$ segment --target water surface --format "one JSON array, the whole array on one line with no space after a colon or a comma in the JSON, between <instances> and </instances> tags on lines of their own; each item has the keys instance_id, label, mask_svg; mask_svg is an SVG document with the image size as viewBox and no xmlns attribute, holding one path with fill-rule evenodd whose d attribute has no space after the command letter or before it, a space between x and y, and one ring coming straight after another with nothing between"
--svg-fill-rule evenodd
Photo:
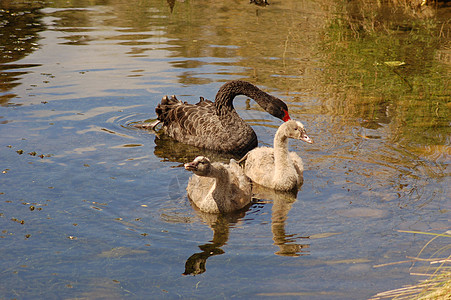
<instances>
[{"instance_id":1,"label":"water surface","mask_svg":"<svg viewBox=\"0 0 451 300\"><path fill-rule=\"evenodd\" d=\"M148 298L247 298L364 299L382 291L395 288L426 278L409 273L428 273L427 264L412 263L411 257L449 257L449 239L439 237L423 249L431 237L402 231L441 233L449 230L450 188L450 92L449 27L443 7L434 18L412 23L411 15L401 14L378 21L357 17L354 7L331 1L321 2L292 0L261 7L242 1L55 1L21 5L2 1L0 29L0 248L0 299ZM212 100L221 84L232 79L248 80L287 102L293 118L303 121L314 145L292 141L289 147L303 157L306 168L303 187L294 198L263 190L258 200L245 212L224 216L201 214L191 206L184 191L190 175L180 165L205 152L135 128L131 124L155 118L154 108L166 93L193 103L201 96ZM256 103L239 96L234 103L237 110L255 129L261 145L270 145L280 121L263 112ZM230 158L207 153L219 161Z\"/></svg>"}]
</instances>

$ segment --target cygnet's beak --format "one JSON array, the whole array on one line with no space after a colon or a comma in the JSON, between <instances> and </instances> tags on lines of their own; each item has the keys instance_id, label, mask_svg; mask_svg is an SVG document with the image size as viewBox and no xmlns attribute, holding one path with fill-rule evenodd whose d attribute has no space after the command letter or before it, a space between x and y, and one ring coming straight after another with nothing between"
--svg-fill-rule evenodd
<instances>
[{"instance_id":1,"label":"cygnet's beak","mask_svg":"<svg viewBox=\"0 0 451 300\"><path fill-rule=\"evenodd\" d=\"M186 170L191 171L196 171L197 169L197 164L196 164L192 162L188 163L185 163L184 166Z\"/></svg>"},{"instance_id":2,"label":"cygnet's beak","mask_svg":"<svg viewBox=\"0 0 451 300\"><path fill-rule=\"evenodd\" d=\"M306 133L302 133L301 138L300 136L300 140L304 141L310 144L314 143L313 142L313 141Z\"/></svg>"}]
</instances>

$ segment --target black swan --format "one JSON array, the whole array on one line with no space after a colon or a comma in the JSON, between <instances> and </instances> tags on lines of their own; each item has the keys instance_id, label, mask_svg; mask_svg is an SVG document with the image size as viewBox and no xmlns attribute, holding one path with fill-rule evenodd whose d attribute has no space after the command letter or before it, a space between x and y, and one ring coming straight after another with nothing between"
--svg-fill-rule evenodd
<instances>
[{"instance_id":1,"label":"black swan","mask_svg":"<svg viewBox=\"0 0 451 300\"><path fill-rule=\"evenodd\" d=\"M187 192L189 197L196 206L202 211L208 213L227 213L239 210L243 208L251 202L252 196L252 188L250 179L244 175L243 169L239 166L235 160L231 159L229 164L218 163L218 162L211 163L209 159L203 156L198 156L190 163L185 163L185 169L193 172L194 174L189 180L187 187Z\"/></svg>"},{"instance_id":2,"label":"black swan","mask_svg":"<svg viewBox=\"0 0 451 300\"><path fill-rule=\"evenodd\" d=\"M241 161L246 160L244 170L245 174L253 181L263 186L281 191L291 191L299 188L303 181L303 172L304 168L302 160L295 152L288 152L288 138L298 139L310 143L314 143L307 134L302 123L294 120L290 120L281 125L277 131L274 140L274 148L266 147L261 147L254 149L247 153Z\"/></svg>"},{"instance_id":3,"label":"black swan","mask_svg":"<svg viewBox=\"0 0 451 300\"><path fill-rule=\"evenodd\" d=\"M281 100L261 90L251 83L239 80L235 80L226 83L220 87L214 102L201 98L197 104L190 104L177 100L174 95L170 97L165 96L156 108L157 121L151 124L143 127L150 127L153 129L159 122L163 123L163 131L172 138L180 142L200 147L222 152L235 153L244 153L256 147L258 143L256 134L249 124L242 119L235 110L233 104L234 98L239 95L245 95L253 99L265 110L274 116L285 121L290 119L287 105Z\"/></svg>"}]
</instances>

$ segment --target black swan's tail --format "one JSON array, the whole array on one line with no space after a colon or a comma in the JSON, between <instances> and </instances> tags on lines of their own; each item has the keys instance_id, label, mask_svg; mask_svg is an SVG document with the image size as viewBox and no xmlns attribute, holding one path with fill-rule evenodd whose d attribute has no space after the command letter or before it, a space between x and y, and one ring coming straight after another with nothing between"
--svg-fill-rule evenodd
<instances>
[{"instance_id":1,"label":"black swan's tail","mask_svg":"<svg viewBox=\"0 0 451 300\"><path fill-rule=\"evenodd\" d=\"M157 118L159 121L164 123L166 119L167 120L169 112L176 106L178 105L182 105L183 103L184 102L180 101L173 95L169 98L167 95L162 98L161 102L157 106L155 110L157 115Z\"/></svg>"},{"instance_id":2,"label":"black swan's tail","mask_svg":"<svg viewBox=\"0 0 451 300\"><path fill-rule=\"evenodd\" d=\"M171 111L177 106L184 104L184 103L180 101L173 95L169 98L167 95L163 97L161 101L157 106L155 110L157 115L157 120L153 122L149 123L144 123L134 124L133 126L137 128L144 129L148 129L155 130L155 128L158 124L162 123L164 124L171 120L169 116Z\"/></svg>"}]
</instances>

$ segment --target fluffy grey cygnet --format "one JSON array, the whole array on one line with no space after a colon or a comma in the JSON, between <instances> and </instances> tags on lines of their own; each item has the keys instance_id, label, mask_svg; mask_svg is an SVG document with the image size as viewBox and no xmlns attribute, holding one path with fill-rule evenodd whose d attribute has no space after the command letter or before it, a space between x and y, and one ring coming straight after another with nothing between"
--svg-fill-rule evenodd
<instances>
[{"instance_id":1,"label":"fluffy grey cygnet","mask_svg":"<svg viewBox=\"0 0 451 300\"><path fill-rule=\"evenodd\" d=\"M209 159L203 156L198 156L191 162L184 165L185 169L194 173L194 174L189 180L187 188L188 195L191 200L201 211L209 213L226 213L242 209L251 202L252 194L252 188L250 179L244 173L242 169L235 160L231 159L229 164L225 164L217 162L211 163Z\"/></svg>"},{"instance_id":2,"label":"fluffy grey cygnet","mask_svg":"<svg viewBox=\"0 0 451 300\"><path fill-rule=\"evenodd\" d=\"M266 147L262 147L256 148L247 153L243 160L246 159L244 171L246 175L253 181L263 186L282 191L289 191L299 189L303 181L303 172L304 168L302 159L294 152L288 152L288 138L298 139L310 143L314 143L308 136L301 121L289 120L281 125L277 131L274 140L274 148Z\"/></svg>"}]
</instances>

